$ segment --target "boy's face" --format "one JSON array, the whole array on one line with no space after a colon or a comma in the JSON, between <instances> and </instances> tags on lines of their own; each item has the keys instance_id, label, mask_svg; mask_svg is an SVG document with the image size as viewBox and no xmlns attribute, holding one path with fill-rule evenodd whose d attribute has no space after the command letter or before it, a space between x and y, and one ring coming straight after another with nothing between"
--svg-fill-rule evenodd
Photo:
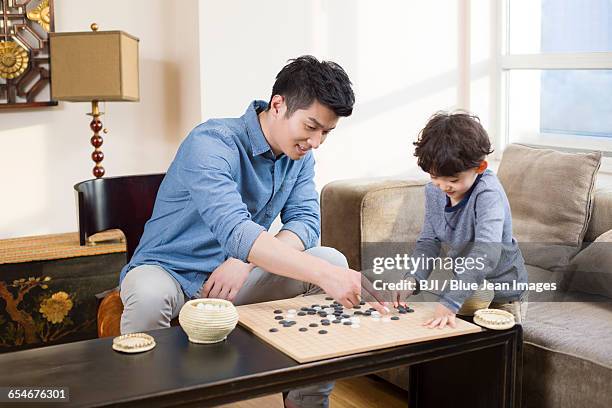
<instances>
[{"instance_id":1,"label":"boy's face","mask_svg":"<svg viewBox=\"0 0 612 408\"><path fill-rule=\"evenodd\" d=\"M470 189L474 183L480 171L478 167L461 172L449 177L447 176L435 176L430 174L431 179L434 184L450 198L452 203L456 203L460 201Z\"/></svg>"},{"instance_id":2,"label":"boy's face","mask_svg":"<svg viewBox=\"0 0 612 408\"><path fill-rule=\"evenodd\" d=\"M282 99L280 102L273 99L271 108L271 112L275 118L271 136L271 147L276 155L283 153L294 160L298 160L304 157L309 150L318 148L325 140L330 131L334 129L339 119L334 111L315 100L307 109L299 109L294 112L288 117L286 116L287 108L283 98L279 96L274 96Z\"/></svg>"}]
</instances>

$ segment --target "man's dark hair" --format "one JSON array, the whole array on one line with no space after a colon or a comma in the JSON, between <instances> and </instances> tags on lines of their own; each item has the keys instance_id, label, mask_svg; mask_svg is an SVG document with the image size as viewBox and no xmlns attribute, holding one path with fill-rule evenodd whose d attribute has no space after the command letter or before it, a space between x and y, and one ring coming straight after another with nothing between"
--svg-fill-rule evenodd
<instances>
[{"instance_id":1,"label":"man's dark hair","mask_svg":"<svg viewBox=\"0 0 612 408\"><path fill-rule=\"evenodd\" d=\"M451 113L447 112L438 112L432 116L414 144L416 147L414 155L418 158L418 165L426 172L436 176L449 177L469 169L478 167L488 154L493 152L489 138L478 117L464 112Z\"/></svg>"},{"instance_id":2,"label":"man's dark hair","mask_svg":"<svg viewBox=\"0 0 612 408\"><path fill-rule=\"evenodd\" d=\"M274 95L284 96L287 107L286 117L291 116L296 110L308 108L315 100L334 111L337 116L347 117L351 115L355 99L348 76L341 66L331 61L318 61L314 56L306 55L290 60L277 75L272 91L272 95L270 100L269 109Z\"/></svg>"}]
</instances>

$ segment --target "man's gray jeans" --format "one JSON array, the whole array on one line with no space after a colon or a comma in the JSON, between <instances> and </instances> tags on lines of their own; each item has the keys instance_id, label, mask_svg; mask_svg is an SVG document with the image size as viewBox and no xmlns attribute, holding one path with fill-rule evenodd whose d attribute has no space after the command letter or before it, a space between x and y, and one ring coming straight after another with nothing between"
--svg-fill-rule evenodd
<instances>
[{"instance_id":1,"label":"man's gray jeans","mask_svg":"<svg viewBox=\"0 0 612 408\"><path fill-rule=\"evenodd\" d=\"M129 271L122 282L120 289L120 294L124 307L121 319L121 333L123 334L169 327L172 319L176 317L187 299L177 281L161 267L156 265L141 265ZM318 293L322 289L312 284L273 274L257 267L252 270L233 303L237 305L256 303ZM298 407L329 407L329 399L334 383L328 382L290 391L286 398ZM325 247L314 247L305 252L341 267L348 267L346 258L336 249Z\"/></svg>"}]
</instances>

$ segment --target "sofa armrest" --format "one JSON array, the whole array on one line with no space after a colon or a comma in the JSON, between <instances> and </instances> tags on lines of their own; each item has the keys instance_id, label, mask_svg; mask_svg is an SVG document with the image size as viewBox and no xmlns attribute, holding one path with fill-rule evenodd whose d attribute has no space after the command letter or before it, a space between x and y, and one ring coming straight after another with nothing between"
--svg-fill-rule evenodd
<instances>
[{"instance_id":1,"label":"sofa armrest","mask_svg":"<svg viewBox=\"0 0 612 408\"><path fill-rule=\"evenodd\" d=\"M321 211L322 217L321 244L338 249L346 256L350 267L358 271L362 269L363 249L364 243L415 242L421 230L424 216L424 186L428 180L353 179L332 182L326 185L321 192Z\"/></svg>"},{"instance_id":2,"label":"sofa armrest","mask_svg":"<svg viewBox=\"0 0 612 408\"><path fill-rule=\"evenodd\" d=\"M612 229L612 188L608 188L597 189L594 193L593 202L593 207L589 224L584 240L587 242L592 242L603 234Z\"/></svg>"}]
</instances>

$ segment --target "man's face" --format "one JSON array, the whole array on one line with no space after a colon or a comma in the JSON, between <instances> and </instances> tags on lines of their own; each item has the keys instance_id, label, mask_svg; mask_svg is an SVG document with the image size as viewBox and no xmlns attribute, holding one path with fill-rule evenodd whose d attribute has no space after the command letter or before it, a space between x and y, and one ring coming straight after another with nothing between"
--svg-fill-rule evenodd
<instances>
[{"instance_id":1,"label":"man's face","mask_svg":"<svg viewBox=\"0 0 612 408\"><path fill-rule=\"evenodd\" d=\"M477 168L474 168L461 172L449 177L447 176L437 176L430 174L431 179L434 185L438 187L442 191L450 198L453 203L456 203L460 201L470 189L474 183L479 173Z\"/></svg>"},{"instance_id":2,"label":"man's face","mask_svg":"<svg viewBox=\"0 0 612 408\"><path fill-rule=\"evenodd\" d=\"M331 109L321 104L315 100L308 108L296 110L290 117L286 116L286 106L283 102L279 110L274 131L274 137L277 147L290 158L294 160L298 160L304 157L309 150L318 148L325 140L331 130L335 128L339 118Z\"/></svg>"}]
</instances>

